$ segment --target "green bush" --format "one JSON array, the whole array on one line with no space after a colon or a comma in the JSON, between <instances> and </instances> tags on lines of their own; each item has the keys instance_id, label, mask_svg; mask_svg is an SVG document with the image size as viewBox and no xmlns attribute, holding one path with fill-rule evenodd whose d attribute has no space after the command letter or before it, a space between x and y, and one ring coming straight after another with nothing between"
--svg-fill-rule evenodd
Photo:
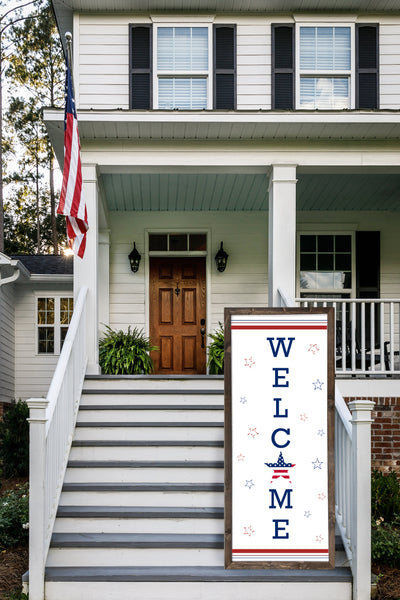
<instances>
[{"instance_id":1,"label":"green bush","mask_svg":"<svg viewBox=\"0 0 400 600\"><path fill-rule=\"evenodd\" d=\"M0 498L0 548L11 548L16 546L27 545L29 536L29 490L27 482L14 490L6 491Z\"/></svg>"},{"instance_id":2,"label":"green bush","mask_svg":"<svg viewBox=\"0 0 400 600\"><path fill-rule=\"evenodd\" d=\"M209 334L213 342L208 346L209 354L207 363L209 374L224 374L224 333L223 328L221 323L219 323L219 328L213 334Z\"/></svg>"},{"instance_id":3,"label":"green bush","mask_svg":"<svg viewBox=\"0 0 400 600\"><path fill-rule=\"evenodd\" d=\"M398 520L392 524L383 522L382 520L373 521L371 536L371 557L373 563L378 563L383 564L395 568L400 568L400 521Z\"/></svg>"},{"instance_id":4,"label":"green bush","mask_svg":"<svg viewBox=\"0 0 400 600\"><path fill-rule=\"evenodd\" d=\"M131 329L129 325L127 333L121 330L116 331L107 326L107 332L100 341L99 346L99 362L103 373L110 375L142 374L148 374L154 371L153 361L148 353L159 349L150 343L150 340L144 335L143 331L136 328Z\"/></svg>"},{"instance_id":5,"label":"green bush","mask_svg":"<svg viewBox=\"0 0 400 600\"><path fill-rule=\"evenodd\" d=\"M0 460L2 471L3 478L16 477L24 477L28 475L29 471L29 425L27 421L29 414L29 410L26 402L20 400L12 404L5 413L1 422L0 420Z\"/></svg>"},{"instance_id":6,"label":"green bush","mask_svg":"<svg viewBox=\"0 0 400 600\"><path fill-rule=\"evenodd\" d=\"M387 524L398 518L400 514L400 483L396 472L390 472L385 474L375 469L372 474L371 485L371 513L373 522L382 520Z\"/></svg>"}]
</instances>

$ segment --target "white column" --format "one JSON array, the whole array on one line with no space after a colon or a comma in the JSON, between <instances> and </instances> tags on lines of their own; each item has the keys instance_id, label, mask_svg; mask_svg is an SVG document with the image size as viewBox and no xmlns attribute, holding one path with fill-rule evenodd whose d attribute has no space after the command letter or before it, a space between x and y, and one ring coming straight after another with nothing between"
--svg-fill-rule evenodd
<instances>
[{"instance_id":1,"label":"white column","mask_svg":"<svg viewBox=\"0 0 400 600\"><path fill-rule=\"evenodd\" d=\"M296 165L271 165L269 188L269 229L268 252L268 301L269 307L281 307L281 299L278 290L283 292L291 306L294 306L296 273Z\"/></svg>"},{"instance_id":2,"label":"white column","mask_svg":"<svg viewBox=\"0 0 400 600\"><path fill-rule=\"evenodd\" d=\"M96 165L92 165L82 164L83 193L87 208L89 228L87 235L86 247L84 258L74 257L74 297L76 301L80 289L82 285L88 286L87 305L86 335L87 343L88 362L87 371L88 374L99 374L98 353L98 332L99 326L98 313L98 268L99 263L98 204L98 183L96 169Z\"/></svg>"},{"instance_id":3,"label":"white column","mask_svg":"<svg viewBox=\"0 0 400 600\"><path fill-rule=\"evenodd\" d=\"M42 398L32 398L27 401L30 412L29 422L30 426L30 487L29 510L29 599L34 600L44 600L44 571L47 552L45 545L45 530L47 526L45 519L45 508L46 504L45 491L46 456L46 412L48 401Z\"/></svg>"},{"instance_id":4,"label":"white column","mask_svg":"<svg viewBox=\"0 0 400 600\"><path fill-rule=\"evenodd\" d=\"M352 501L352 562L353 584L353 600L369 600L371 592L371 422L371 412L374 406L374 402L366 400L357 400L349 403L349 408L352 414L352 458L354 475Z\"/></svg>"},{"instance_id":5,"label":"white column","mask_svg":"<svg viewBox=\"0 0 400 600\"><path fill-rule=\"evenodd\" d=\"M109 273L110 269L109 262L110 236L110 230L101 230L99 233L99 291L98 295L99 301L99 331L100 333L105 330L105 326L109 324Z\"/></svg>"}]
</instances>

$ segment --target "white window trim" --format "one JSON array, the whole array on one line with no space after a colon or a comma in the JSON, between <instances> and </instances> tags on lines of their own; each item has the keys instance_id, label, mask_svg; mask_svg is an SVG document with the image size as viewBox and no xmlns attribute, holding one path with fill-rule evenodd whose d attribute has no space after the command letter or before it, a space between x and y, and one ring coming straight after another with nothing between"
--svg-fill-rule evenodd
<instances>
[{"instance_id":1,"label":"white window trim","mask_svg":"<svg viewBox=\"0 0 400 600\"><path fill-rule=\"evenodd\" d=\"M213 34L212 23L205 21L194 21L182 22L180 19L173 22L168 21L162 22L154 22L152 55L153 59L153 79L152 83L153 93L153 107L158 110L159 106L158 82L160 78L175 77L195 77L207 79L207 110L211 110L213 101ZM171 27L177 28L188 27L200 27L208 29L208 71L162 71L162 75L159 76L157 64L158 28Z\"/></svg>"},{"instance_id":2,"label":"white window trim","mask_svg":"<svg viewBox=\"0 0 400 600\"><path fill-rule=\"evenodd\" d=\"M297 235L296 268L296 297L300 298L302 293L319 296L336 294L338 297L342 294L348 294L350 298L356 298L356 268L355 245L355 231L351 231L339 229L332 230L320 229L308 229L298 230ZM317 289L313 288L309 289L304 289L300 288L300 237L303 235L346 235L351 236L351 264L352 286L351 288L340 289L334 288Z\"/></svg>"},{"instance_id":3,"label":"white window trim","mask_svg":"<svg viewBox=\"0 0 400 600\"><path fill-rule=\"evenodd\" d=\"M55 293L49 292L36 292L35 295L35 356L58 356L61 351L60 347L61 343L61 333L60 312L60 298L74 298L73 294L59 292ZM55 302L54 313L54 324L42 325L38 323L38 298L43 298L47 299L54 298ZM39 337L38 333L40 327L54 327L54 353L46 352L39 352L38 346L39 342Z\"/></svg>"},{"instance_id":4,"label":"white window trim","mask_svg":"<svg viewBox=\"0 0 400 600\"><path fill-rule=\"evenodd\" d=\"M349 109L355 109L356 84L355 61L355 26L354 22L342 22L338 21L330 22L320 22L316 21L312 22L297 22L295 26L295 71L296 75L295 94L295 104L297 110L301 110L300 99L300 83L301 75L319 76L324 76L332 78L346 76L350 78L350 99ZM351 69L342 71L300 70L300 27L314 27L318 28L327 27L350 27L351 58ZM326 110L324 109L315 109L318 110Z\"/></svg>"}]
</instances>

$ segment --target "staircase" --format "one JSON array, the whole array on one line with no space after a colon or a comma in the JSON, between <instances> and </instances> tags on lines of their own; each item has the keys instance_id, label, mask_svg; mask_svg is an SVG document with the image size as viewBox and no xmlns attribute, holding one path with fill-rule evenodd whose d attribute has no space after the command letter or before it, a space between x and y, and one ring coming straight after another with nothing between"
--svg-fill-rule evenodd
<instances>
[{"instance_id":1,"label":"staircase","mask_svg":"<svg viewBox=\"0 0 400 600\"><path fill-rule=\"evenodd\" d=\"M166 598L177 600L242 600L244 596L249 600L306 600L350 600L352 592L351 571L345 564L345 556L338 543L336 555L337 568L331 570L224 570L223 470L223 379L218 377L154 378L88 377L85 382L76 429L47 561L45 582L46 600L65 598L69 600L160 600Z\"/></svg>"}]
</instances>

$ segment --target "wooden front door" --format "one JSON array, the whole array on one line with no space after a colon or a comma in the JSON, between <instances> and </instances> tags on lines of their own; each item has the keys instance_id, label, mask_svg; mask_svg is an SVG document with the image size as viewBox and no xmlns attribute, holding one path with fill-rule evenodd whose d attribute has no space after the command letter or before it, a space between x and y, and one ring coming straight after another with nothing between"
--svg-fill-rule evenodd
<instances>
[{"instance_id":1,"label":"wooden front door","mask_svg":"<svg viewBox=\"0 0 400 600\"><path fill-rule=\"evenodd\" d=\"M205 334L206 326L206 275L205 258L166 258L150 258L150 336L152 343L159 347L159 352L152 353L156 374L206 374L206 338Z\"/></svg>"}]
</instances>

